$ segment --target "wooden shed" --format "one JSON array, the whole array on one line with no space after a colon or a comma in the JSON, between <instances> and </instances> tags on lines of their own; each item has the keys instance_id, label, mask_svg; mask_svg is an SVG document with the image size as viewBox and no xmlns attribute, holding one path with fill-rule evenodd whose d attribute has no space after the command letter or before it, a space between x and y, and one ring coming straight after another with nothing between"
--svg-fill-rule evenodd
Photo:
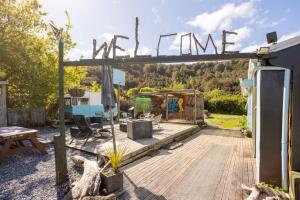
<instances>
[{"instance_id":1,"label":"wooden shed","mask_svg":"<svg viewBox=\"0 0 300 200\"><path fill-rule=\"evenodd\" d=\"M6 81L0 81L0 127L8 126L7 125L7 86L8 82Z\"/></svg>"},{"instance_id":2,"label":"wooden shed","mask_svg":"<svg viewBox=\"0 0 300 200\"><path fill-rule=\"evenodd\" d=\"M182 122L195 123L195 124L199 121L204 121L204 99L203 95L200 91L192 89L184 89L182 90L168 90L156 92L142 92L137 95L140 97L146 97L151 98L152 105L151 112L155 114L162 114L164 121L173 122Z\"/></svg>"}]
</instances>

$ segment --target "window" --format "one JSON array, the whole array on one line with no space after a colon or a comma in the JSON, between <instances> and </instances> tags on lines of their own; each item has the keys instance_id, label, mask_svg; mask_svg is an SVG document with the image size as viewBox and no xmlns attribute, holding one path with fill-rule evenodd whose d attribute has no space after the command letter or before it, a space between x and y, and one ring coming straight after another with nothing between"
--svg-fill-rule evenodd
<instances>
[{"instance_id":1,"label":"window","mask_svg":"<svg viewBox=\"0 0 300 200\"><path fill-rule=\"evenodd\" d=\"M80 105L87 105L89 103L89 99L87 98L81 98L80 101Z\"/></svg>"}]
</instances>

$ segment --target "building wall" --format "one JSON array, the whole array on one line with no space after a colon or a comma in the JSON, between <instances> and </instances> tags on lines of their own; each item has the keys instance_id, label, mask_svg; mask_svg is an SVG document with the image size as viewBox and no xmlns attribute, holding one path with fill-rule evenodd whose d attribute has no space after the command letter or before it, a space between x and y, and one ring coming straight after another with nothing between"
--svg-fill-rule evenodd
<instances>
[{"instance_id":1,"label":"building wall","mask_svg":"<svg viewBox=\"0 0 300 200\"><path fill-rule=\"evenodd\" d=\"M260 84L260 94L257 94L258 99L259 103L259 110L260 112L256 114L260 116L260 122L257 128L259 132L258 135L257 143L259 151L257 156L259 164L259 171L258 173L259 177L259 181L261 181L281 186L281 146L282 124L282 116L283 94L284 75L284 71L261 71Z\"/></svg>"}]
</instances>

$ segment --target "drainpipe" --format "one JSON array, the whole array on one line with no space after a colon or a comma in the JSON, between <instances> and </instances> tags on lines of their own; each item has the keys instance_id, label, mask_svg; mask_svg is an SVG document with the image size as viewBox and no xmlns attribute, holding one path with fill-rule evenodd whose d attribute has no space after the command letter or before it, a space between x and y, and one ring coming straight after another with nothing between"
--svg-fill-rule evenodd
<instances>
[{"instance_id":1,"label":"drainpipe","mask_svg":"<svg viewBox=\"0 0 300 200\"><path fill-rule=\"evenodd\" d=\"M282 161L282 185L283 189L287 191L288 189L288 118L289 106L290 86L290 70L288 69L285 70L284 81L283 98L282 123L282 139L281 143L282 147L281 149Z\"/></svg>"},{"instance_id":2,"label":"drainpipe","mask_svg":"<svg viewBox=\"0 0 300 200\"><path fill-rule=\"evenodd\" d=\"M267 67L258 66L260 67L255 67L254 70L253 76L257 71L264 70L282 70L285 72L284 75L284 80L283 97L282 118L282 128L281 147L281 169L282 183L282 187L284 190L288 190L288 118L289 106L290 86L290 70L285 68L277 67L273 66ZM257 174L259 178L259 169Z\"/></svg>"}]
</instances>

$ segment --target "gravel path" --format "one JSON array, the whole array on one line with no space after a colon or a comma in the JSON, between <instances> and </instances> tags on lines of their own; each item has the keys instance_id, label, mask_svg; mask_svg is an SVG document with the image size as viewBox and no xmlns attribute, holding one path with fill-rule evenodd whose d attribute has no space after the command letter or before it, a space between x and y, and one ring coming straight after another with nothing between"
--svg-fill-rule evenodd
<instances>
[{"instance_id":1,"label":"gravel path","mask_svg":"<svg viewBox=\"0 0 300 200\"><path fill-rule=\"evenodd\" d=\"M68 189L70 184L81 176L82 170L75 166L69 158L68 160L69 182L59 187L55 185L55 172L54 149L51 145L47 155L42 155L35 151L20 154L7 157L0 164L0 200L21 199L30 199L43 200L62 199L63 195ZM90 159L95 159L95 156L74 150L67 149L67 158L75 154L83 156Z\"/></svg>"}]
</instances>

